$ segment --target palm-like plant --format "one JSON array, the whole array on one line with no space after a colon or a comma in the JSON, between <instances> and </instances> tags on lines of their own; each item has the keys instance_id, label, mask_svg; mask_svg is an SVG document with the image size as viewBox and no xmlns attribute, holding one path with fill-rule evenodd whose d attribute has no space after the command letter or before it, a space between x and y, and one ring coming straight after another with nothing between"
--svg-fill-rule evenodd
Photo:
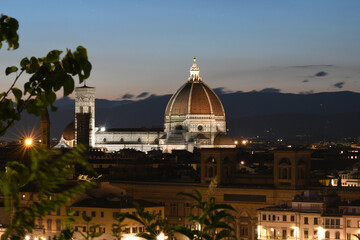
<instances>
[{"instance_id":1,"label":"palm-like plant","mask_svg":"<svg viewBox=\"0 0 360 240\"><path fill-rule=\"evenodd\" d=\"M144 232L141 232L135 235L138 237L143 238L149 240L157 240L159 236L163 233L166 236L171 236L172 234L172 230L165 219L163 219L160 213L157 214L148 212L142 207L136 203L134 203L135 205L136 210L137 214L123 213L120 214L121 217L128 218L133 220L139 223L144 226Z\"/></svg>"},{"instance_id":2,"label":"palm-like plant","mask_svg":"<svg viewBox=\"0 0 360 240\"><path fill-rule=\"evenodd\" d=\"M95 238L99 237L104 233L100 232L96 232L96 228L99 228L101 224L91 225L92 217L88 216L87 216L85 212L82 213L82 218L86 223L86 231L85 233L79 232L83 238L83 239L87 240L91 240Z\"/></svg>"},{"instance_id":3,"label":"palm-like plant","mask_svg":"<svg viewBox=\"0 0 360 240\"><path fill-rule=\"evenodd\" d=\"M191 209L199 209L199 215L197 215L190 213L189 217L189 221L193 222L197 225L198 229L192 230L186 227L182 226L176 226L175 231L186 236L187 237L192 240L198 239L211 240L218 240L226 238L230 238L235 239L234 230L226 221L234 218L228 211L236 211L231 205L226 204L222 204L216 203L216 199L210 194L207 199L203 200L204 197L202 192L198 190L194 190L194 193L179 193L178 195L186 196L192 198L195 202Z\"/></svg>"}]
</instances>

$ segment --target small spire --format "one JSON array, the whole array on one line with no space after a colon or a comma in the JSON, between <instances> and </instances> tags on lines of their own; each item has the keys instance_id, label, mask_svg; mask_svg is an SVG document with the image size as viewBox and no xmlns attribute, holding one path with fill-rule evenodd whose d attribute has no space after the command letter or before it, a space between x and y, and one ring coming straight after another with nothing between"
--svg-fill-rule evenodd
<instances>
[{"instance_id":1,"label":"small spire","mask_svg":"<svg viewBox=\"0 0 360 240\"><path fill-rule=\"evenodd\" d=\"M196 57L194 57L193 60L193 64L191 68L190 69L190 76L189 80L193 80L193 81L195 80L200 81L201 79L199 75L199 68L196 63Z\"/></svg>"}]
</instances>

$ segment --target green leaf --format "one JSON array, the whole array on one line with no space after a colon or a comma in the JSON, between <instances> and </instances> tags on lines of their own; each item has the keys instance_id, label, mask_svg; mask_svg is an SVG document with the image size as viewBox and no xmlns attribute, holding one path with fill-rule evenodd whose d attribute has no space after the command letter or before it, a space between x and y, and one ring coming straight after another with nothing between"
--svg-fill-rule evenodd
<instances>
[{"instance_id":1,"label":"green leaf","mask_svg":"<svg viewBox=\"0 0 360 240\"><path fill-rule=\"evenodd\" d=\"M59 61L60 57L60 53L61 55L62 51L57 50L54 50L50 51L47 55L45 59L45 63L53 63Z\"/></svg>"},{"instance_id":2,"label":"green leaf","mask_svg":"<svg viewBox=\"0 0 360 240\"><path fill-rule=\"evenodd\" d=\"M21 99L22 95L22 91L20 89L16 88L12 88L11 90L14 95L17 102Z\"/></svg>"},{"instance_id":3,"label":"green leaf","mask_svg":"<svg viewBox=\"0 0 360 240\"><path fill-rule=\"evenodd\" d=\"M12 73L17 71L19 69L15 66L10 66L12 67L7 67L5 71L6 75L8 75Z\"/></svg>"},{"instance_id":4,"label":"green leaf","mask_svg":"<svg viewBox=\"0 0 360 240\"><path fill-rule=\"evenodd\" d=\"M29 59L26 57L22 59L20 63L20 66L24 69L28 68L27 67L30 63Z\"/></svg>"},{"instance_id":5,"label":"green leaf","mask_svg":"<svg viewBox=\"0 0 360 240\"><path fill-rule=\"evenodd\" d=\"M56 94L52 91L46 91L45 94L46 97L48 102L51 103L53 103L56 99Z\"/></svg>"},{"instance_id":6,"label":"green leaf","mask_svg":"<svg viewBox=\"0 0 360 240\"><path fill-rule=\"evenodd\" d=\"M75 85L74 87L74 81L72 77L71 76L67 76L67 77L64 81L63 88L64 92L64 96L66 96L72 93L74 89Z\"/></svg>"}]
</instances>

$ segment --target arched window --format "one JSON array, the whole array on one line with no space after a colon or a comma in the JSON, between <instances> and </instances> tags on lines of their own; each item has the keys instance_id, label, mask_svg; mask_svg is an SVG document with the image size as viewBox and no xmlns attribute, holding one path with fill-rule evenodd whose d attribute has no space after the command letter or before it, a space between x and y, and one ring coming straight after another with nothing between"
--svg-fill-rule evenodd
<instances>
[{"instance_id":1,"label":"arched window","mask_svg":"<svg viewBox=\"0 0 360 240\"><path fill-rule=\"evenodd\" d=\"M331 232L327 231L325 233L325 238L328 239L330 238L330 233Z\"/></svg>"},{"instance_id":2,"label":"arched window","mask_svg":"<svg viewBox=\"0 0 360 240\"><path fill-rule=\"evenodd\" d=\"M103 142L105 143L107 141L106 138L103 138Z\"/></svg>"},{"instance_id":3,"label":"arched window","mask_svg":"<svg viewBox=\"0 0 360 240\"><path fill-rule=\"evenodd\" d=\"M137 142L138 140L139 144L141 142L141 138L138 138Z\"/></svg>"},{"instance_id":4,"label":"arched window","mask_svg":"<svg viewBox=\"0 0 360 240\"><path fill-rule=\"evenodd\" d=\"M338 230L335 234L335 239L340 239L340 232Z\"/></svg>"},{"instance_id":5,"label":"arched window","mask_svg":"<svg viewBox=\"0 0 360 240\"><path fill-rule=\"evenodd\" d=\"M122 139L121 137L120 142L123 143L124 141L123 137Z\"/></svg>"}]
</instances>

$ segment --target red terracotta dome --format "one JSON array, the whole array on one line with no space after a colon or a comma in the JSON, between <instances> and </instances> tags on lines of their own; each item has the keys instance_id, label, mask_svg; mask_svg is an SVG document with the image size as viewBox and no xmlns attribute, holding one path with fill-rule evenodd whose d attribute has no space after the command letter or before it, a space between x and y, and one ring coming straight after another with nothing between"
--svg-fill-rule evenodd
<instances>
[{"instance_id":1,"label":"red terracotta dome","mask_svg":"<svg viewBox=\"0 0 360 240\"><path fill-rule=\"evenodd\" d=\"M181 115L194 114L202 114L220 116L225 116L224 109L220 100L214 91L202 81L199 75L199 69L196 63L196 58L194 58L194 62L190 70L190 76L189 80L185 84L181 86L179 90L173 95L168 104L165 112L165 116Z\"/></svg>"},{"instance_id":2,"label":"red terracotta dome","mask_svg":"<svg viewBox=\"0 0 360 240\"><path fill-rule=\"evenodd\" d=\"M225 116L224 110L221 102L218 97L213 90L201 81L188 81L173 95L168 104L165 112L165 116L175 115L198 114L213 114L216 116Z\"/></svg>"}]
</instances>

